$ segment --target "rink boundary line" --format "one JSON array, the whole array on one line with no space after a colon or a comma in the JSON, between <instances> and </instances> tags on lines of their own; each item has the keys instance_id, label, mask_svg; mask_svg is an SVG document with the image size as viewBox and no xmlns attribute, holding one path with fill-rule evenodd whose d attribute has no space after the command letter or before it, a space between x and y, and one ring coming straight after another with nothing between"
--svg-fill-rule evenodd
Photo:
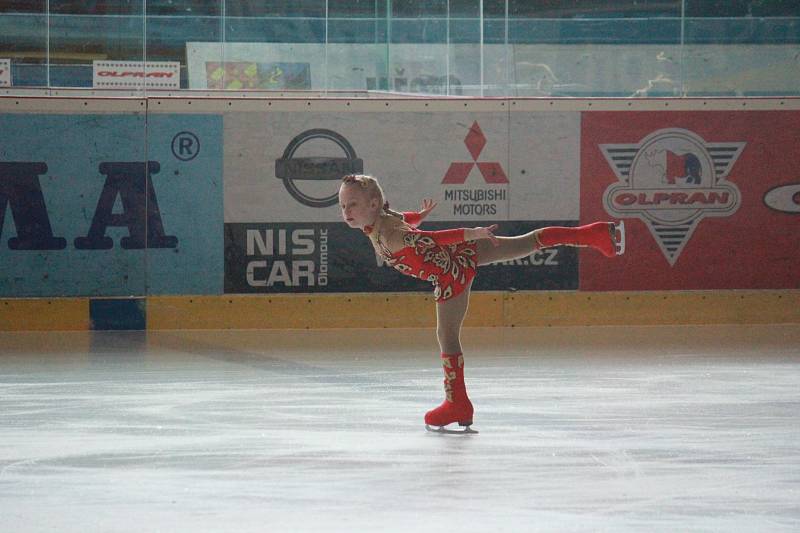
<instances>
[{"instance_id":1,"label":"rink boundary line","mask_svg":"<svg viewBox=\"0 0 800 533\"><path fill-rule=\"evenodd\" d=\"M356 293L138 297L130 298L29 298L0 300L0 331L227 329L400 328L435 327L435 305L430 293L402 293ZM800 323L800 290L731 290L721 291L577 292L573 291L474 291L471 297L470 309L465 322L466 327L521 327L540 326L768 324Z\"/></svg>"}]
</instances>

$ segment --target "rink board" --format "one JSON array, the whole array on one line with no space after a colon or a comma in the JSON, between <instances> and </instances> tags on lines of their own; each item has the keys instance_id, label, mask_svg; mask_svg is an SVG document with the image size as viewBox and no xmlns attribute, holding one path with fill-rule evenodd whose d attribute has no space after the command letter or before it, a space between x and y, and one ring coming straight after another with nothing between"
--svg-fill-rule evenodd
<instances>
[{"instance_id":1,"label":"rink board","mask_svg":"<svg viewBox=\"0 0 800 533\"><path fill-rule=\"evenodd\" d=\"M222 282L222 117L210 114L148 114L144 99L82 99L0 98L0 249L0 295L14 297L115 296L142 295L148 293L169 294L220 293Z\"/></svg>"},{"instance_id":2,"label":"rink board","mask_svg":"<svg viewBox=\"0 0 800 533\"><path fill-rule=\"evenodd\" d=\"M630 245L625 255L611 262L590 253L581 258L580 288L584 291L643 290L765 289L800 288L800 277L795 266L800 263L800 177L797 173L800 156L796 133L800 128L800 112L773 110L725 111L688 111L604 112L584 113L582 123L581 222L607 218L626 220Z\"/></svg>"},{"instance_id":3,"label":"rink board","mask_svg":"<svg viewBox=\"0 0 800 533\"><path fill-rule=\"evenodd\" d=\"M392 328L435 327L435 302L429 294L421 293L343 294L301 295L158 296L126 299L77 298L0 300L0 330L33 330L142 329L162 330L177 329L239 329ZM800 323L800 291L785 290L784 291L667 291L583 293L574 291L482 291L471 294L470 310L464 323L468 327L513 327L536 326L753 324Z\"/></svg>"},{"instance_id":4,"label":"rink board","mask_svg":"<svg viewBox=\"0 0 800 533\"><path fill-rule=\"evenodd\" d=\"M425 223L430 229L500 223L499 235L517 234L547 225L572 225L602 218L626 220L629 234L627 255L611 260L562 248L545 265L536 257L485 269L475 282L475 290L687 290L798 289L800 280L791 266L800 260L798 181L793 177L800 155L791 135L800 121L798 99L564 100L505 99L185 98L0 98L3 156L0 162L5 208L0 245L0 297L203 295L417 291L426 286L379 266L360 232L342 226L336 196L339 176L346 171L378 174L395 209L417 209L421 198L432 197L440 203ZM41 207L23 212L28 187L39 195ZM147 185L145 195L123 188L120 183L138 180ZM135 229L148 231L148 244L129 242ZM685 174L695 163L698 182L689 183ZM139 178L119 169L138 164ZM645 171L662 168L660 181ZM735 150L725 161L718 150Z\"/></svg>"},{"instance_id":5,"label":"rink board","mask_svg":"<svg viewBox=\"0 0 800 533\"><path fill-rule=\"evenodd\" d=\"M800 99L482 99L165 97L144 98L1 98L3 194L16 191L7 183L34 183L45 208L24 213L5 200L0 241L0 298L0 329L103 329L195 327L249 328L254 327L409 327L433 323L431 287L378 265L362 235L341 225L336 199L337 171L354 170L380 175L395 209L415 209L426 195L440 202L425 224L431 229L500 223L502 235L516 234L549 224L572 225L601 218L625 220L629 232L627 255L609 260L592 253L560 248L554 257L531 256L514 263L484 267L476 280L468 325L603 324L797 322L800 249L800 179L795 177L800 155L791 135L800 120ZM140 198L145 217L124 223L118 218L127 198L108 181L116 164L140 164L148 191ZM130 227L154 229L155 244L130 246ZM661 242L654 219L662 227L683 224L676 242ZM667 203L693 198L713 209L675 209ZM310 264L315 276L292 276ZM101 200L105 192L116 193L113 203ZM719 150L732 150L730 159L719 159ZM248 232L259 234L248 248Z\"/></svg>"}]
</instances>

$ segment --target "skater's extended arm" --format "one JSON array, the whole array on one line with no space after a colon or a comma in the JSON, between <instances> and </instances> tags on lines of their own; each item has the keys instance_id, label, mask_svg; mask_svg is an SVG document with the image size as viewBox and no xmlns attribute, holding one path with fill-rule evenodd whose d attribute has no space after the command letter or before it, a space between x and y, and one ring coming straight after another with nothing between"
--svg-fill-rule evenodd
<instances>
[{"instance_id":1,"label":"skater's extended arm","mask_svg":"<svg viewBox=\"0 0 800 533\"><path fill-rule=\"evenodd\" d=\"M494 244L498 243L494 232L499 227L495 224L488 227L461 228L433 231L426 231L416 230L407 233L419 234L424 237L430 237L437 245L451 245L473 240L488 239Z\"/></svg>"},{"instance_id":2,"label":"skater's extended arm","mask_svg":"<svg viewBox=\"0 0 800 533\"><path fill-rule=\"evenodd\" d=\"M418 212L404 212L402 213L404 221L410 225L415 227L419 225L422 221L437 205L431 198L425 198L422 203L422 209Z\"/></svg>"},{"instance_id":3,"label":"skater's extended arm","mask_svg":"<svg viewBox=\"0 0 800 533\"><path fill-rule=\"evenodd\" d=\"M492 244L497 245L497 238L493 233L497 228L497 224L488 227L460 228L431 231L419 230L400 220L387 217L383 219L385 221L379 231L380 245L378 241L378 236L374 236L374 243L379 251L384 252L394 253L417 242L419 238L428 238L435 244L440 246L460 244L467 241L483 239L489 239Z\"/></svg>"}]
</instances>

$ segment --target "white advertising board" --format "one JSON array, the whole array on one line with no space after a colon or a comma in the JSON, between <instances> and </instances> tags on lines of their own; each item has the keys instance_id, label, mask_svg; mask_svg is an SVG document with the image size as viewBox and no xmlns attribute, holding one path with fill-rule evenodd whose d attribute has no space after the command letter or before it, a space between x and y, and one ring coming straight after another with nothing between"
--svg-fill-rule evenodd
<instances>
[{"instance_id":1,"label":"white advertising board","mask_svg":"<svg viewBox=\"0 0 800 533\"><path fill-rule=\"evenodd\" d=\"M565 220L579 218L579 176L580 112L514 113L510 123L508 111L457 111L446 103L419 103L419 110L334 112L304 111L305 102L298 102L297 111L231 112L224 114L224 193L226 223L263 221L284 222L335 222L340 220L337 193L341 176L348 173L363 173L378 176L394 210L418 210L422 198L431 197L440 204L428 219L443 221L474 220Z\"/></svg>"},{"instance_id":2,"label":"white advertising board","mask_svg":"<svg viewBox=\"0 0 800 533\"><path fill-rule=\"evenodd\" d=\"M10 59L0 59L0 87L9 87L12 85L10 67L11 63Z\"/></svg>"},{"instance_id":3,"label":"white advertising board","mask_svg":"<svg viewBox=\"0 0 800 533\"><path fill-rule=\"evenodd\" d=\"M93 62L93 88L122 89L137 89L143 87L155 89L180 89L180 62L174 62L110 61L97 60Z\"/></svg>"}]
</instances>

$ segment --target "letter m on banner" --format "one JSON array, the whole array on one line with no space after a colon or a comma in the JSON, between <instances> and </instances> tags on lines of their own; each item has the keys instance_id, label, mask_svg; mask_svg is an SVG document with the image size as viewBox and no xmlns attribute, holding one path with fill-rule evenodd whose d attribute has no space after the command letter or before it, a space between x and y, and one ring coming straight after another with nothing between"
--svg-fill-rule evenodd
<instances>
[{"instance_id":1,"label":"letter m on banner","mask_svg":"<svg viewBox=\"0 0 800 533\"><path fill-rule=\"evenodd\" d=\"M66 239L62 237L54 237L39 177L47 171L48 167L44 162L0 162L0 235L2 235L7 208L10 208L18 236L8 239L8 247L13 250L60 250L66 248Z\"/></svg>"}]
</instances>

